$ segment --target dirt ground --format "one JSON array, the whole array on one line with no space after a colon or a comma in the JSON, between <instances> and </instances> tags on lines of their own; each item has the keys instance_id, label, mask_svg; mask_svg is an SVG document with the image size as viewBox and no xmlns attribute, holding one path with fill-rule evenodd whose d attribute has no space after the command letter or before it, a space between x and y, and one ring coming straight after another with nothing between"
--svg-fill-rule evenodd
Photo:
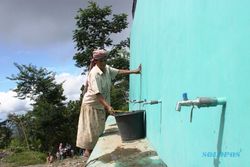
<instances>
[{"instance_id":1,"label":"dirt ground","mask_svg":"<svg viewBox=\"0 0 250 167\"><path fill-rule=\"evenodd\" d=\"M63 160L56 161L50 164L40 164L34 165L24 166L27 167L83 167L85 164L85 162L81 156L76 156L72 158L68 158ZM1 167L9 167L8 165L4 164L0 164Z\"/></svg>"}]
</instances>

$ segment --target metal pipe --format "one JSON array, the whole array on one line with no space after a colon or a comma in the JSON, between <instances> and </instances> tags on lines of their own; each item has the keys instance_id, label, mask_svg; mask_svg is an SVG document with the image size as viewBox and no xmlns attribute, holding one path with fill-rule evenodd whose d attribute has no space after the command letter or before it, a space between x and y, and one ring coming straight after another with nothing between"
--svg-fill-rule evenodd
<instances>
[{"instance_id":1,"label":"metal pipe","mask_svg":"<svg viewBox=\"0 0 250 167\"><path fill-rule=\"evenodd\" d=\"M176 111L181 111L181 107L184 106L197 106L198 108L203 107L210 107L219 105L223 105L226 104L226 99L224 98L217 98L203 97L199 97L193 100L188 100L178 101L176 105Z\"/></svg>"},{"instance_id":2,"label":"metal pipe","mask_svg":"<svg viewBox=\"0 0 250 167\"><path fill-rule=\"evenodd\" d=\"M151 105L161 103L161 101L156 100L152 100L147 102L145 101L143 104L143 106L149 104Z\"/></svg>"},{"instance_id":3,"label":"metal pipe","mask_svg":"<svg viewBox=\"0 0 250 167\"><path fill-rule=\"evenodd\" d=\"M146 99L142 100L129 100L129 103L135 103L133 104L138 103L142 103L146 102Z\"/></svg>"}]
</instances>

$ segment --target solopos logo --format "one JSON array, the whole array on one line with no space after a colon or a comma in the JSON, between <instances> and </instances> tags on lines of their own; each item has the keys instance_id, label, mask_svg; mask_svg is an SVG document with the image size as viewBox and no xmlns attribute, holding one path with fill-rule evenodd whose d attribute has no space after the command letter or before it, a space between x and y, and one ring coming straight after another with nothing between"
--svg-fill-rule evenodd
<instances>
[{"instance_id":1,"label":"solopos logo","mask_svg":"<svg viewBox=\"0 0 250 167\"><path fill-rule=\"evenodd\" d=\"M216 152L210 151L206 152L202 152L202 157L207 158L214 158L218 157L225 158L236 158L240 157L241 151L240 149L240 151L236 152L238 151L230 151Z\"/></svg>"}]
</instances>

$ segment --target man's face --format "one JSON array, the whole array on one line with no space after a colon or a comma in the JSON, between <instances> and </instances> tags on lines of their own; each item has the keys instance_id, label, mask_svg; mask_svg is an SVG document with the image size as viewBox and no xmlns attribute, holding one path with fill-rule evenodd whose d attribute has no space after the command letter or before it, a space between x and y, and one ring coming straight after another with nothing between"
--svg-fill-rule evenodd
<instances>
[{"instance_id":1,"label":"man's face","mask_svg":"<svg viewBox=\"0 0 250 167\"><path fill-rule=\"evenodd\" d=\"M96 61L97 66L103 71L104 69L105 71L106 62L106 58L103 58Z\"/></svg>"}]
</instances>

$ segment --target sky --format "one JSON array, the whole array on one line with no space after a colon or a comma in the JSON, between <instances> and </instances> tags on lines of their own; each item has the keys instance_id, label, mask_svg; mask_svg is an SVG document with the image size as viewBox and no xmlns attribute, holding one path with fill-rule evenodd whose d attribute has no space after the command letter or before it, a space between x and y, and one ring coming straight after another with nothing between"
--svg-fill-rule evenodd
<instances>
[{"instance_id":1,"label":"sky","mask_svg":"<svg viewBox=\"0 0 250 167\"><path fill-rule=\"evenodd\" d=\"M84 84L85 76L81 75L83 69L76 67L73 58L75 51L75 44L72 39L73 35L73 31L76 27L74 18L80 8L85 9L88 5L88 0L0 0L0 84L0 121L6 119L7 114L10 113L22 114L31 109L30 100L20 100L15 97L16 93L12 91L16 86L16 83L5 78L11 76L12 74L16 75L18 71L14 64L15 63L28 65L31 64L40 67L46 68L50 71L56 72L56 81L59 83L64 81L63 87L67 100L75 100L79 98L81 85ZM113 14L124 13L128 14L128 21L131 22L132 18L132 0L94 0L100 7L107 6L112 6ZM126 39L129 35L131 24L129 24L128 28L121 33L112 36L113 40L117 41L121 39Z\"/></svg>"}]
</instances>

